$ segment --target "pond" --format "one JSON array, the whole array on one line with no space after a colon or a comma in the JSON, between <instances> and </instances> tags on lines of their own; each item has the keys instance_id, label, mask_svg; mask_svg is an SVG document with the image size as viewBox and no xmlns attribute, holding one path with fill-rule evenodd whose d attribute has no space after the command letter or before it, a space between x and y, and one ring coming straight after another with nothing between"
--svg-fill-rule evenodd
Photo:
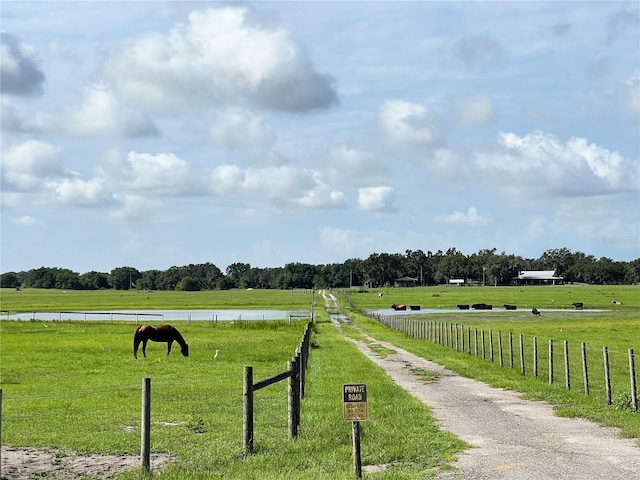
<instances>
[{"instance_id":1,"label":"pond","mask_svg":"<svg viewBox=\"0 0 640 480\"><path fill-rule=\"evenodd\" d=\"M289 320L293 318L310 318L310 310L258 310L236 309L218 309L216 310L125 310L102 312L82 312L78 311L54 312L37 312L15 313L3 312L0 318L4 320L21 320L26 321L34 319L44 321L57 321L68 320L91 321L160 321L164 322L171 321L227 321L250 320Z\"/></svg>"}]
</instances>

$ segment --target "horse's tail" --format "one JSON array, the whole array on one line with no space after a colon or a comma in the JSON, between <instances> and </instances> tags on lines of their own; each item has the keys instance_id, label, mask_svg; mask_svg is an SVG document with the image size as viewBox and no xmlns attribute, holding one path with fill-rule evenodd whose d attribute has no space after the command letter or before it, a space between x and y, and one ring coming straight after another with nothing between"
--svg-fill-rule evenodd
<instances>
[{"instance_id":1,"label":"horse's tail","mask_svg":"<svg viewBox=\"0 0 640 480\"><path fill-rule=\"evenodd\" d=\"M142 341L140 332L141 326L138 326L135 331L134 335L133 344L133 354L135 359L137 359L137 353L139 345Z\"/></svg>"}]
</instances>

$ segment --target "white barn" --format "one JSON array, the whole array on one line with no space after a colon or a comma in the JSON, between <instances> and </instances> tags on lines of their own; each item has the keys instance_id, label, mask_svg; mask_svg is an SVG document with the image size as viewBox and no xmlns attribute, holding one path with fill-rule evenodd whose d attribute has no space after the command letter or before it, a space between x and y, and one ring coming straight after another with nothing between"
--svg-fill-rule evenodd
<instances>
[{"instance_id":1,"label":"white barn","mask_svg":"<svg viewBox=\"0 0 640 480\"><path fill-rule=\"evenodd\" d=\"M518 276L514 278L515 282L519 284L539 285L544 284L550 284L554 285L563 283L563 279L561 276L557 276L555 270L551 270L547 271L523 271L519 272Z\"/></svg>"}]
</instances>

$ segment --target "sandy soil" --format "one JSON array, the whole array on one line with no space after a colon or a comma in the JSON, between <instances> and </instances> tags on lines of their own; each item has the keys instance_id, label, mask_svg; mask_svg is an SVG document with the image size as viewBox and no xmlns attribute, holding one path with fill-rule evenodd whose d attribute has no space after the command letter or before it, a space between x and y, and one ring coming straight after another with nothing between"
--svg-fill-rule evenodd
<instances>
[{"instance_id":1,"label":"sandy soil","mask_svg":"<svg viewBox=\"0 0 640 480\"><path fill-rule=\"evenodd\" d=\"M2 480L27 480L35 478L55 478L60 480L97 479L106 479L112 477L126 469L138 467L142 464L138 456L117 455L76 455L57 451L52 449L42 450L32 448L18 449L2 447ZM173 460L173 456L166 454L153 454L151 458L151 466L153 471L159 471L169 462Z\"/></svg>"}]
</instances>

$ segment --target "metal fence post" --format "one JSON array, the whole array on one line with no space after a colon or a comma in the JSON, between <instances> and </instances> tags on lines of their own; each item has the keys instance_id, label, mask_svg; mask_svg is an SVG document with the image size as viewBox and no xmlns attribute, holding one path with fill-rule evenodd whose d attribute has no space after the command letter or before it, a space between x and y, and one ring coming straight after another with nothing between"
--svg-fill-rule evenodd
<instances>
[{"instance_id":1,"label":"metal fence post","mask_svg":"<svg viewBox=\"0 0 640 480\"><path fill-rule=\"evenodd\" d=\"M243 449L246 454L253 452L253 371L252 366L245 366L244 371L244 380L243 397L244 401L243 430Z\"/></svg>"}]
</instances>

